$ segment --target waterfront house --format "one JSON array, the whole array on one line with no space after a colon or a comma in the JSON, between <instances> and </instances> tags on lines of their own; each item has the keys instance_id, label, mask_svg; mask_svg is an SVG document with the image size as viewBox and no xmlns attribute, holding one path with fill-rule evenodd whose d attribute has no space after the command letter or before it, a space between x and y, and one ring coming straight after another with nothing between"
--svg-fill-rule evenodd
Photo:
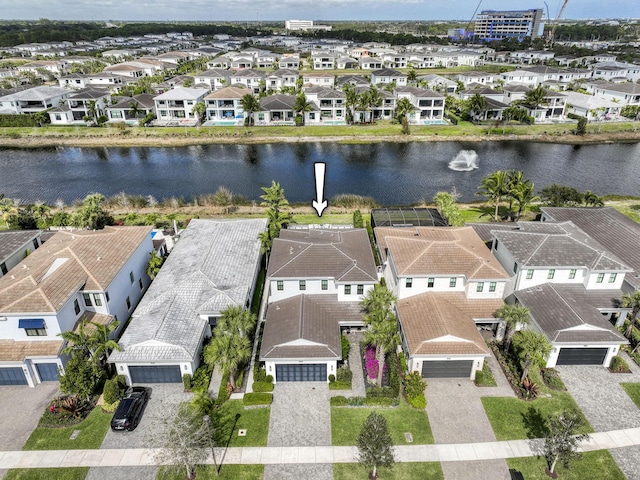
<instances>
[{"instance_id":1,"label":"waterfront house","mask_svg":"<svg viewBox=\"0 0 640 480\"><path fill-rule=\"evenodd\" d=\"M331 88L319 87L309 87L305 88L305 92L307 99L313 102L317 108L312 111L304 113L305 117L305 124L312 125L346 125L346 117L345 94Z\"/></svg>"},{"instance_id":2,"label":"waterfront house","mask_svg":"<svg viewBox=\"0 0 640 480\"><path fill-rule=\"evenodd\" d=\"M154 97L155 109L157 117L156 125L165 126L175 126L179 125L186 126L194 126L199 120L193 110L196 103L203 101L204 97L208 92L208 89L178 87Z\"/></svg>"},{"instance_id":3,"label":"waterfront house","mask_svg":"<svg viewBox=\"0 0 640 480\"><path fill-rule=\"evenodd\" d=\"M85 125L92 122L96 122L98 118L106 113L105 109L111 102L111 95L107 90L88 87L71 93L62 105L47 112L50 118L52 124L80 124Z\"/></svg>"},{"instance_id":4,"label":"waterfront house","mask_svg":"<svg viewBox=\"0 0 640 480\"><path fill-rule=\"evenodd\" d=\"M41 230L21 230L19 231L0 231L0 278L5 275L33 251L39 248L42 243L41 234Z\"/></svg>"},{"instance_id":5,"label":"waterfront house","mask_svg":"<svg viewBox=\"0 0 640 480\"><path fill-rule=\"evenodd\" d=\"M67 99L71 92L66 89L58 87L41 86L37 86L2 96L0 96L0 107L2 110L16 114L28 114L35 113L52 108L60 106L63 100Z\"/></svg>"},{"instance_id":6,"label":"waterfront house","mask_svg":"<svg viewBox=\"0 0 640 480\"><path fill-rule=\"evenodd\" d=\"M138 126L140 119L144 118L151 113L155 113L155 108L154 95L148 94L139 94L132 97L117 97L118 101L116 104L106 107L106 113L110 122L125 122L126 124ZM133 108L134 104L136 107L135 112Z\"/></svg>"},{"instance_id":7,"label":"waterfront house","mask_svg":"<svg viewBox=\"0 0 640 480\"><path fill-rule=\"evenodd\" d=\"M247 94L251 94L251 91L245 88L233 87L226 87L210 93L204 98L206 109L206 125L234 125L243 126L245 115L241 103L242 97Z\"/></svg>"},{"instance_id":8,"label":"waterfront house","mask_svg":"<svg viewBox=\"0 0 640 480\"><path fill-rule=\"evenodd\" d=\"M414 107L414 111L410 112L407 117L408 123L416 125L445 124L443 118L445 97L441 94L430 90L409 86L396 88L397 99L408 98L411 103Z\"/></svg>"},{"instance_id":9,"label":"waterfront house","mask_svg":"<svg viewBox=\"0 0 640 480\"><path fill-rule=\"evenodd\" d=\"M295 125L295 118L296 114L293 110L293 106L296 97L292 95L278 94L264 97L259 100L260 106L260 111L253 113L254 121L254 125Z\"/></svg>"}]
</instances>

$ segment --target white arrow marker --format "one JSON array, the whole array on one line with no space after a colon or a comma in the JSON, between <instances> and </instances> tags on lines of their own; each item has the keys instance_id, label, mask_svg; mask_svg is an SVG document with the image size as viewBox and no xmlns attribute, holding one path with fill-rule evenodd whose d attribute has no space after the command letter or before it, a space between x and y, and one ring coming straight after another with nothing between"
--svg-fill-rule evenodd
<instances>
[{"instance_id":1,"label":"white arrow marker","mask_svg":"<svg viewBox=\"0 0 640 480\"><path fill-rule=\"evenodd\" d=\"M328 203L324 196L325 170L326 164L322 162L317 162L313 164L315 169L314 173L315 177L316 199L312 201L312 206L316 211L319 217L321 217L323 212L327 207Z\"/></svg>"}]
</instances>

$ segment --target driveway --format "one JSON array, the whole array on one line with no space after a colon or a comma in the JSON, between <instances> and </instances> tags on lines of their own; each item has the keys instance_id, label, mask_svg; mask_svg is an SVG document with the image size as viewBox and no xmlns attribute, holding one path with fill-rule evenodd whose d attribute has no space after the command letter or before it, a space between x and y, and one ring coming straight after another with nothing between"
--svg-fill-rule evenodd
<instances>
[{"instance_id":1,"label":"driveway","mask_svg":"<svg viewBox=\"0 0 640 480\"><path fill-rule=\"evenodd\" d=\"M597 366L560 366L556 367L567 389L574 399L595 431L604 431L636 427L640 427L640 411L619 384L629 382L640 382L640 368L627 355L622 354L633 372L629 374L611 373L605 368ZM629 479L640 479L640 446L635 446L618 448L609 450L618 465Z\"/></svg>"},{"instance_id":2,"label":"driveway","mask_svg":"<svg viewBox=\"0 0 640 480\"><path fill-rule=\"evenodd\" d=\"M327 382L282 382L276 384L273 392L274 396L270 417L268 440L267 446L272 447L301 446L331 446L331 416L329 400L330 396ZM311 478L322 480L333 480L333 470L331 464L302 464L300 465L265 465L264 480L277 480Z\"/></svg>"},{"instance_id":3,"label":"driveway","mask_svg":"<svg viewBox=\"0 0 640 480\"><path fill-rule=\"evenodd\" d=\"M116 432L109 430L101 446L102 449L151 448L162 446L164 425L171 414L176 411L180 403L190 401L192 394L184 393L182 384L154 384L156 385L145 385L151 389L150 398L143 413L139 424L135 430L131 432L122 431ZM158 467L95 467L90 469L85 480L128 480L132 478L139 480L155 480Z\"/></svg>"},{"instance_id":4,"label":"driveway","mask_svg":"<svg viewBox=\"0 0 640 480\"><path fill-rule=\"evenodd\" d=\"M427 379L428 385L425 392L427 400L427 411L436 444L469 443L495 441L496 439L481 402L481 396L515 396L493 355L487 360L498 384L496 387L478 387L469 379L457 379L441 378ZM505 460L493 460L491 461L476 461L442 462L442 468L446 480L468 479L481 480L509 480L510 476Z\"/></svg>"}]
</instances>

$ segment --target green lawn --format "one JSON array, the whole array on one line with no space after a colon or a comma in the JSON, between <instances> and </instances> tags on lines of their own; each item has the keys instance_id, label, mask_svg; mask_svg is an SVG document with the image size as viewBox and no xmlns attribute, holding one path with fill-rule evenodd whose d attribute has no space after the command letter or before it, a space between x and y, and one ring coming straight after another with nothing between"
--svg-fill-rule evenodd
<instances>
[{"instance_id":1,"label":"green lawn","mask_svg":"<svg viewBox=\"0 0 640 480\"><path fill-rule=\"evenodd\" d=\"M626 392L636 405L640 409L640 383L621 383L621 385Z\"/></svg>"},{"instance_id":2,"label":"green lawn","mask_svg":"<svg viewBox=\"0 0 640 480\"><path fill-rule=\"evenodd\" d=\"M323 214L322 217L318 217L314 212L313 214L297 214L293 215L293 219L294 223L301 224L316 224L320 223L343 224L349 224L353 223L353 213L337 214Z\"/></svg>"},{"instance_id":3,"label":"green lawn","mask_svg":"<svg viewBox=\"0 0 640 480\"><path fill-rule=\"evenodd\" d=\"M110 421L113 415L104 413L98 406L80 423L71 427L57 428L51 428L39 427L35 429L25 444L22 450L55 450L78 449L95 449L99 448L110 426ZM74 430L82 431L74 441L69 439Z\"/></svg>"},{"instance_id":4,"label":"green lawn","mask_svg":"<svg viewBox=\"0 0 640 480\"><path fill-rule=\"evenodd\" d=\"M484 362L482 372L476 372L476 385L483 387L491 387L498 386L495 379L487 362Z\"/></svg>"},{"instance_id":5,"label":"green lawn","mask_svg":"<svg viewBox=\"0 0 640 480\"><path fill-rule=\"evenodd\" d=\"M229 439L229 433L231 433L230 447L259 446L266 446L267 442L270 414L270 408L265 408L245 409L241 400L228 400L222 408L223 416L223 423L229 427L233 425L236 415L240 415L232 433L229 428L223 427L223 439L217 440L220 445L222 440L225 442ZM237 435L239 429L246 429L246 436L242 437Z\"/></svg>"},{"instance_id":6,"label":"green lawn","mask_svg":"<svg viewBox=\"0 0 640 480\"><path fill-rule=\"evenodd\" d=\"M482 397L482 402L497 439L497 441L532 438L541 438L544 434L542 428L544 420L551 414L556 414L566 409L574 408L579 410L575 402L568 392L560 392L548 390L550 397L543 393L536 399L532 401L528 401L507 397ZM593 430L585 418L585 426L580 432L590 434Z\"/></svg>"},{"instance_id":7,"label":"green lawn","mask_svg":"<svg viewBox=\"0 0 640 480\"><path fill-rule=\"evenodd\" d=\"M425 462L423 463L399 463L394 465L392 469L378 469L380 480L395 480L418 479L440 480L445 479L439 462ZM366 479L368 474L367 468L360 465L348 464L333 464L334 480L359 480Z\"/></svg>"},{"instance_id":8,"label":"green lawn","mask_svg":"<svg viewBox=\"0 0 640 480\"><path fill-rule=\"evenodd\" d=\"M599 480L624 480L626 477L616 464L609 451L605 450L596 451L583 453L580 459L571 462L569 469L565 469L560 465L555 468L559 479L564 480L581 480L597 478ZM549 478L544 472L546 465L545 458L527 457L523 458L514 458L506 460L509 468L519 470L527 480L548 480Z\"/></svg>"},{"instance_id":9,"label":"green lawn","mask_svg":"<svg viewBox=\"0 0 640 480\"><path fill-rule=\"evenodd\" d=\"M10 469L3 478L6 480L41 480L45 479L50 480L84 480L89 470L89 467L72 467L68 468L50 468L28 469Z\"/></svg>"},{"instance_id":10,"label":"green lawn","mask_svg":"<svg viewBox=\"0 0 640 480\"><path fill-rule=\"evenodd\" d=\"M411 407L403 400L398 407L394 408L331 407L331 420L332 440L333 446L347 446L354 445L367 416L374 411L384 416L387 420L392 439L395 445L422 444L433 444L434 441L428 417L425 410L418 410ZM413 443L408 443L405 438L405 432L410 432L413 437Z\"/></svg>"},{"instance_id":11,"label":"green lawn","mask_svg":"<svg viewBox=\"0 0 640 480\"><path fill-rule=\"evenodd\" d=\"M196 478L199 480L211 479L228 480L259 480L263 478L264 465L223 465L218 476L213 465L201 466L196 467ZM185 476L185 470L177 467L160 467L155 480L184 480Z\"/></svg>"}]
</instances>

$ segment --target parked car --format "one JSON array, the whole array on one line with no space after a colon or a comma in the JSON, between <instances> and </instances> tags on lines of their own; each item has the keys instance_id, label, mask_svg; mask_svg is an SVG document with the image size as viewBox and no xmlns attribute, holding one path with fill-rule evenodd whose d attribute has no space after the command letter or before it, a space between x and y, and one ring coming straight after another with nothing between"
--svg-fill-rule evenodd
<instances>
[{"instance_id":1,"label":"parked car","mask_svg":"<svg viewBox=\"0 0 640 480\"><path fill-rule=\"evenodd\" d=\"M111 421L111 429L115 431L122 430L130 431L135 429L139 423L140 417L149 398L149 392L147 388L143 387L130 387L121 401Z\"/></svg>"}]
</instances>

